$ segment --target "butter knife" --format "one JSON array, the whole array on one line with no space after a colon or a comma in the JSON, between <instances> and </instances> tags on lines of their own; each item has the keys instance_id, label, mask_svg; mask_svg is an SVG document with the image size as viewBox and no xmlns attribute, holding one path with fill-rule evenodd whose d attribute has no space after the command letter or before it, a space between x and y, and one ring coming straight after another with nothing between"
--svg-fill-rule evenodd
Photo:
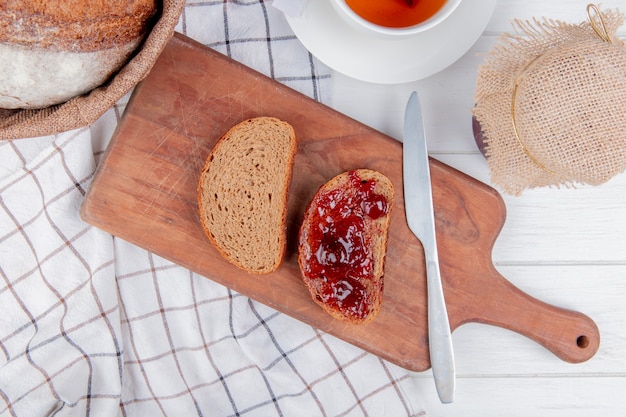
<instances>
[{"instance_id":1,"label":"butter knife","mask_svg":"<svg viewBox=\"0 0 626 417\"><path fill-rule=\"evenodd\" d=\"M405 113L403 147L403 175L405 208L408 225L410 229L422 243L426 264L427 282L428 326L430 361L439 398L442 403L453 403L455 384L455 367L451 333L443 291L437 249L430 169L421 110L417 93L413 92L408 101Z\"/></svg>"}]
</instances>

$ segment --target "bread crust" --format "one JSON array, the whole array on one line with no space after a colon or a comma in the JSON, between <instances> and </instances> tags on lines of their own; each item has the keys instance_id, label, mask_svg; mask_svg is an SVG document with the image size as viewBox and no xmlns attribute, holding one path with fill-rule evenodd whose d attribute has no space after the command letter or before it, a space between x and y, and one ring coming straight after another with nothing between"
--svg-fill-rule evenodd
<instances>
[{"instance_id":1,"label":"bread crust","mask_svg":"<svg viewBox=\"0 0 626 417\"><path fill-rule=\"evenodd\" d=\"M123 67L143 40L152 23L152 19L158 12L157 0L0 0L0 109L37 109L59 104L86 93L103 84L116 72Z\"/></svg>"},{"instance_id":2,"label":"bread crust","mask_svg":"<svg viewBox=\"0 0 626 417\"><path fill-rule=\"evenodd\" d=\"M258 274L265 274L275 271L283 261L286 249L287 212L288 194L297 146L296 135L292 125L273 117L256 117L244 121L230 128L218 141L205 160L198 185L198 208L203 231L211 243L224 258L237 267L249 273ZM213 194L224 185L211 180L219 178L228 182L228 176L236 174L232 172L215 172L218 167L216 162L225 152L223 148L226 141L236 137L243 130L268 125L281 129L285 147L279 156L281 160L273 159L268 161L273 167L278 164L282 167L281 178L275 178L281 187L272 191L272 202L279 212L271 210L272 219L260 217L254 212L255 218L245 220L246 224L256 221L258 228L253 225L241 237L240 247L234 249L228 246L217 229L216 220L210 219L212 211L216 216L222 208L217 206L220 202L212 202ZM252 182L248 184L239 184L234 188L229 190L229 195L223 198L237 200L242 192L247 192L258 187ZM243 245L251 245L248 252L270 257L270 262L255 264L244 252ZM261 232L268 233L269 245L255 245L253 238L258 238ZM239 179L254 181L252 176L238 171ZM253 207L247 205L244 197L243 207L237 206L236 210L249 211ZM268 223L276 225L267 230L261 227ZM270 137L270 141L279 139ZM239 167L243 170L251 167ZM247 151L240 148L236 151ZM260 177L265 175L261 172Z\"/></svg>"},{"instance_id":3,"label":"bread crust","mask_svg":"<svg viewBox=\"0 0 626 417\"><path fill-rule=\"evenodd\" d=\"M313 222L321 200L326 193L344 189L350 186L350 172L343 172L322 185L308 205L304 215L299 234L299 248L298 261L303 280L313 299L325 312L338 319L353 324L365 324L371 322L378 314L382 305L384 281L384 268L388 239L388 232L391 219L391 212L393 204L394 192L393 185L389 179L378 171L367 169L353 170L362 181L374 180L376 184L374 192L381 195L386 199L388 206L387 214L375 220L370 219L365 222L365 232L372 256L373 266L368 280L358 280L364 287L367 294L369 312L363 317L357 317L348 310L324 301L323 293L328 286L330 281L311 273L311 264L317 242L313 242L311 229L317 225Z\"/></svg>"},{"instance_id":4,"label":"bread crust","mask_svg":"<svg viewBox=\"0 0 626 417\"><path fill-rule=\"evenodd\" d=\"M14 44L51 50L79 52L93 52L122 46L141 38L147 31L151 19L157 12L156 0L125 0L121 1L99 0L0 0L0 43Z\"/></svg>"}]
</instances>

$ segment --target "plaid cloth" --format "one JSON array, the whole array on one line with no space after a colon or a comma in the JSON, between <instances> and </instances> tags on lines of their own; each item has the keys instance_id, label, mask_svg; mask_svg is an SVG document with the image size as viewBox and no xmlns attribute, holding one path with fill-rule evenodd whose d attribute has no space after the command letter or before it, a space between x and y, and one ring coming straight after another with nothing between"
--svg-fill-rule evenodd
<instances>
[{"instance_id":1,"label":"plaid cloth","mask_svg":"<svg viewBox=\"0 0 626 417\"><path fill-rule=\"evenodd\" d=\"M90 127L45 138L0 142L0 415L23 416L192 416L422 416L417 385L408 372L157 256L82 222L78 212L98 163L124 109L127 96ZM231 56L320 101L328 103L329 71L315 60L293 36L281 13L262 0L204 2L189 0L177 30Z\"/></svg>"}]
</instances>

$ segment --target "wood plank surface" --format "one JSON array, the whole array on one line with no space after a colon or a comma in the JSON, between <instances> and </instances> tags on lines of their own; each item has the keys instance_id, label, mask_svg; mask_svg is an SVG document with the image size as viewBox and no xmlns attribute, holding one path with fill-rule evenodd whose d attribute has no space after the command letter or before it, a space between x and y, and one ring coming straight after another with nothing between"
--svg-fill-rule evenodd
<instances>
[{"instance_id":1,"label":"wood plank surface","mask_svg":"<svg viewBox=\"0 0 626 417\"><path fill-rule=\"evenodd\" d=\"M410 370L421 371L429 368L424 267L421 244L407 229L402 200L402 145L392 138L320 104L180 35L175 35L146 80L136 88L98 170L82 209L82 216L88 222L292 316ZM601 341L595 322L583 314L553 306L533 298L516 288L496 271L491 260L492 247L505 221L505 208L502 198L494 189L436 160L431 160L442 275L452 329L470 322L491 324L518 332L540 343L566 362L582 362L594 355ZM204 159L218 138L231 126L246 118L270 114L294 125L299 142L289 200L288 250L285 262L277 272L266 276L248 275L221 258L202 233L197 213L196 186ZM301 281L297 263L297 231L304 208L319 186L336 174L354 168L375 168L390 177L396 189L385 275L385 293L383 307L377 319L364 327L344 324L327 315L313 302Z\"/></svg>"},{"instance_id":2,"label":"wood plank surface","mask_svg":"<svg viewBox=\"0 0 626 417\"><path fill-rule=\"evenodd\" d=\"M447 417L507 416L512 417L538 416L563 417L594 415L622 417L626 408L626 361L626 281L626 219L623 214L626 206L626 174L622 174L600 187L579 186L574 189L542 188L525 192L521 197L503 195L507 210L507 220L495 244L492 258L496 267L507 279L526 292L547 302L581 311L593 318L601 332L601 347L591 360L575 365L560 361L540 346L516 334L496 327L473 324L462 326L453 333L457 370L457 395L453 404L439 404L430 372L414 374L404 389L428 415ZM498 0L495 11L486 31L473 48L449 68L427 79L405 84L388 86L364 83L335 72L332 77L332 107L401 141L402 116L398 114L411 90L420 91L430 154L439 160L490 185L490 174L486 162L474 144L470 123L477 69L502 32L511 30L510 21L515 18L545 17L575 23L585 20L586 1L575 0L541 1ZM608 0L601 3L602 8L625 10L623 0ZM619 36L626 40L626 23L618 29Z\"/></svg>"}]
</instances>

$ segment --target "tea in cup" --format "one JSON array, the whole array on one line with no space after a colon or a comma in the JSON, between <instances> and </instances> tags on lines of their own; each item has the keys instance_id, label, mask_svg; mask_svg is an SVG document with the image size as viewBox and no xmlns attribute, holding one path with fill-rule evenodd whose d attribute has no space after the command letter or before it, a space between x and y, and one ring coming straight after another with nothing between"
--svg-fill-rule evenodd
<instances>
[{"instance_id":1,"label":"tea in cup","mask_svg":"<svg viewBox=\"0 0 626 417\"><path fill-rule=\"evenodd\" d=\"M331 0L339 15L352 26L366 32L373 34L388 36L410 36L427 30L441 23L455 10L462 0Z\"/></svg>"}]
</instances>

